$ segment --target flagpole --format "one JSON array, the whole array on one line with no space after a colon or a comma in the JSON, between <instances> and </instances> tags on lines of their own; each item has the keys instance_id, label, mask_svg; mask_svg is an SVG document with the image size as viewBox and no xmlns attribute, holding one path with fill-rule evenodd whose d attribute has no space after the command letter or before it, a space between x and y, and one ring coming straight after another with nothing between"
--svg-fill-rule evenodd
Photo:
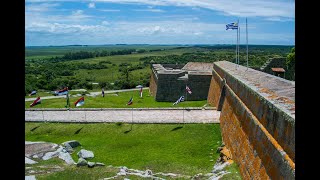
<instances>
[{"instance_id":1,"label":"flagpole","mask_svg":"<svg viewBox=\"0 0 320 180\"><path fill-rule=\"evenodd\" d=\"M183 112L183 126L184 124L184 106L182 110Z\"/></svg>"},{"instance_id":2,"label":"flagpole","mask_svg":"<svg viewBox=\"0 0 320 180\"><path fill-rule=\"evenodd\" d=\"M42 108L41 107L42 111L43 123L45 121L44 118L43 107L42 103L40 103Z\"/></svg>"},{"instance_id":3,"label":"flagpole","mask_svg":"<svg viewBox=\"0 0 320 180\"><path fill-rule=\"evenodd\" d=\"M187 88L186 90L187 84L187 79L186 81L185 93L186 99L185 97L185 101L187 101Z\"/></svg>"},{"instance_id":4,"label":"flagpole","mask_svg":"<svg viewBox=\"0 0 320 180\"><path fill-rule=\"evenodd\" d=\"M247 25L247 17L246 19L246 40L247 48L246 46L247 50L246 48L247 55L246 59L247 63L247 71L248 69L248 32L247 28L248 30Z\"/></svg>"},{"instance_id":5,"label":"flagpole","mask_svg":"<svg viewBox=\"0 0 320 180\"><path fill-rule=\"evenodd\" d=\"M132 109L132 120L131 124L130 131L132 130L133 120L133 106Z\"/></svg>"},{"instance_id":6,"label":"flagpole","mask_svg":"<svg viewBox=\"0 0 320 180\"><path fill-rule=\"evenodd\" d=\"M239 44L238 55L239 53L238 58L238 67L240 63L240 44L241 46L240 37L240 25L239 27Z\"/></svg>"},{"instance_id":7,"label":"flagpole","mask_svg":"<svg viewBox=\"0 0 320 180\"><path fill-rule=\"evenodd\" d=\"M237 59L237 67L240 67L238 66L239 62L239 53L240 45L239 47L240 41L240 32L239 19L238 20L238 26L237 30L238 42L238 46Z\"/></svg>"},{"instance_id":8,"label":"flagpole","mask_svg":"<svg viewBox=\"0 0 320 180\"><path fill-rule=\"evenodd\" d=\"M236 42L236 56L235 60L236 60L235 64L237 64L238 52L238 27L237 29ZM237 66L236 67L237 69Z\"/></svg>"}]
</instances>

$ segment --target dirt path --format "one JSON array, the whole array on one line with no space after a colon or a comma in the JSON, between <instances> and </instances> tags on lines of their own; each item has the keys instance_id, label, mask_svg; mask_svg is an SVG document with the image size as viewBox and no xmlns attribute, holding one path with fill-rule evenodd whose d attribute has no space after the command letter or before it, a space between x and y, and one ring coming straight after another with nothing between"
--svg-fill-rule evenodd
<instances>
[{"instance_id":1,"label":"dirt path","mask_svg":"<svg viewBox=\"0 0 320 180\"><path fill-rule=\"evenodd\" d=\"M51 122L81 122L85 123L90 122L115 122L138 123L219 123L220 112L215 110L206 110L194 109L190 110L176 109L150 109L152 110L144 109L108 109L106 110L89 110L81 111L83 110L71 111L46 110L42 111L26 110L25 113L25 121L38 122L42 122L46 121Z\"/></svg>"}]
</instances>

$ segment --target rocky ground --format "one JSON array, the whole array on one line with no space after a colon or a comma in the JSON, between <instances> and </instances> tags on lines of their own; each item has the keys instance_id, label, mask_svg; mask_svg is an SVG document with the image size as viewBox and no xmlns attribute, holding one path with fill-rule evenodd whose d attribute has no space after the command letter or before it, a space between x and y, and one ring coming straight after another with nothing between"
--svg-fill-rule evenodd
<instances>
[{"instance_id":1,"label":"rocky ground","mask_svg":"<svg viewBox=\"0 0 320 180\"><path fill-rule=\"evenodd\" d=\"M98 162L89 162L94 157L94 153L89 150L83 149L80 143L77 141L73 140L62 143L61 145L53 143L47 142L35 142L25 141L25 179L31 180L35 180L37 175L52 173L62 171L69 166L87 166L88 168L92 168L98 166L106 166L102 163ZM114 179L118 179L123 177L132 176L136 176L140 178L153 179L157 179L162 180L167 178L174 179L205 179L216 180L220 178L226 174L231 173L224 170L224 168L233 162L230 155L229 151L223 146L217 149L220 153L220 157L214 166L212 171L204 174L200 173L193 176L171 173L153 172L149 169L144 170L130 169L125 166L115 167L110 165L105 168L111 168L117 171L116 175L114 176L104 178L105 180ZM63 160L65 164L54 163L50 163L44 164L43 162L54 158L58 158ZM75 152L74 148L78 147L79 145L82 149L77 152L78 159L77 162L74 161L70 154Z\"/></svg>"}]
</instances>

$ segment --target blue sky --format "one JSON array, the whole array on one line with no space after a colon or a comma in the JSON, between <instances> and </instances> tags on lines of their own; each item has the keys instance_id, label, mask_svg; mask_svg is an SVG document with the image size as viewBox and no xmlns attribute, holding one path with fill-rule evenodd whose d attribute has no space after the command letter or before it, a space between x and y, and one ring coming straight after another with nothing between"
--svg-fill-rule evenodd
<instances>
[{"instance_id":1,"label":"blue sky","mask_svg":"<svg viewBox=\"0 0 320 180\"><path fill-rule=\"evenodd\" d=\"M236 40L236 30L226 30L224 25L239 20L241 32L241 43L245 44L245 19L248 18L248 34L249 44L260 44L291 45L295 45L295 1L289 0L241 0L237 1L231 0L85 0L26 0L25 5L25 42L26 46L66 45L75 44L97 45L102 44L118 44L122 43L129 44L235 44Z\"/></svg>"}]
</instances>

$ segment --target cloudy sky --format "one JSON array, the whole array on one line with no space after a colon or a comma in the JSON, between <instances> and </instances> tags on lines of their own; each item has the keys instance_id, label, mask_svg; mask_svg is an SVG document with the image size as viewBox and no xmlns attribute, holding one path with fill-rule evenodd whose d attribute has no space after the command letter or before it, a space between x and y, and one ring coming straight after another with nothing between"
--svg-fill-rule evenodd
<instances>
[{"instance_id":1,"label":"cloudy sky","mask_svg":"<svg viewBox=\"0 0 320 180\"><path fill-rule=\"evenodd\" d=\"M225 25L232 22L239 20L241 35L241 43L245 43L245 20L248 19L249 44L264 44L295 45L295 0L241 0L237 1L231 0L26 0L25 7L25 31L26 37L25 42L26 46L68 45L73 44L99 45L102 44L118 44L122 43L129 44L234 44L236 41L236 30L226 30Z\"/></svg>"}]
</instances>

